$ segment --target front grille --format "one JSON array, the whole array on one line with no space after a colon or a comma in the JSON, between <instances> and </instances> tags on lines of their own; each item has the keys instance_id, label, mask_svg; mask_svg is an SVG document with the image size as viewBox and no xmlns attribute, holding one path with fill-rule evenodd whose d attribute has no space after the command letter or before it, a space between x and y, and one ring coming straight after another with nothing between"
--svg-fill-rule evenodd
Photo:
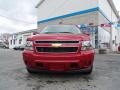
<instances>
[{"instance_id":1,"label":"front grille","mask_svg":"<svg viewBox=\"0 0 120 90\"><path fill-rule=\"evenodd\" d=\"M37 52L55 52L59 53L66 52L77 52L78 48L79 47L57 47L59 48L51 47L36 47Z\"/></svg>"},{"instance_id":2,"label":"front grille","mask_svg":"<svg viewBox=\"0 0 120 90\"><path fill-rule=\"evenodd\" d=\"M36 44L45 43L79 43L79 41L35 41Z\"/></svg>"}]
</instances>

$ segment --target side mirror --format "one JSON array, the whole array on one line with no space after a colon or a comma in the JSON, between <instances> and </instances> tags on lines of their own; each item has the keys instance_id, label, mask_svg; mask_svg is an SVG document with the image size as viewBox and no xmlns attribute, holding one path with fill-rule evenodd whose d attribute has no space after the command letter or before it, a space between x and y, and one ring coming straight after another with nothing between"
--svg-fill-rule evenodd
<instances>
[{"instance_id":1,"label":"side mirror","mask_svg":"<svg viewBox=\"0 0 120 90\"><path fill-rule=\"evenodd\" d=\"M34 32L33 35L35 35L40 34L38 32Z\"/></svg>"}]
</instances>

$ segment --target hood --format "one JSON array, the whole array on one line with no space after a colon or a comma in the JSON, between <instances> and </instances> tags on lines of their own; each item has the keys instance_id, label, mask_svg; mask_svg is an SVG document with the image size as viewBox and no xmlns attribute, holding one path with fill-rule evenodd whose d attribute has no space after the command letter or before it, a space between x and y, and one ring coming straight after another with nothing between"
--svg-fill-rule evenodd
<instances>
[{"instance_id":1,"label":"hood","mask_svg":"<svg viewBox=\"0 0 120 90\"><path fill-rule=\"evenodd\" d=\"M34 41L41 40L43 41L44 40L80 40L78 41L86 40L90 40L89 36L84 34L38 34L40 35L35 35L31 37L28 38Z\"/></svg>"}]
</instances>

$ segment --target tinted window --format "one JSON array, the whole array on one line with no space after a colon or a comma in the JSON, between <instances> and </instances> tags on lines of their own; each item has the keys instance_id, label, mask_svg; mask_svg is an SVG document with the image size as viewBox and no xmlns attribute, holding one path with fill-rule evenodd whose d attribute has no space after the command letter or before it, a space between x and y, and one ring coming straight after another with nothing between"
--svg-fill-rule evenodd
<instances>
[{"instance_id":1,"label":"tinted window","mask_svg":"<svg viewBox=\"0 0 120 90\"><path fill-rule=\"evenodd\" d=\"M52 25L54 26L50 25L52 26L48 26L43 29L40 33L45 34L51 34L58 33L56 34L61 33L63 34L63 33L76 34L80 34L81 33L80 29L75 26L71 25Z\"/></svg>"}]
</instances>

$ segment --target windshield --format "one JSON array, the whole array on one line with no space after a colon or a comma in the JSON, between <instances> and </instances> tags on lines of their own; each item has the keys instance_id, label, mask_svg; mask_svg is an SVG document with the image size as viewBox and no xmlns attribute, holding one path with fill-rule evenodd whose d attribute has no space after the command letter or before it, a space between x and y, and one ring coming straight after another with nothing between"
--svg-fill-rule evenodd
<instances>
[{"instance_id":1,"label":"windshield","mask_svg":"<svg viewBox=\"0 0 120 90\"><path fill-rule=\"evenodd\" d=\"M75 34L80 34L81 33L80 29L75 26L71 25L50 25L52 26L48 26L43 29L40 33L45 34L53 34L58 33L56 34L62 33Z\"/></svg>"}]
</instances>

